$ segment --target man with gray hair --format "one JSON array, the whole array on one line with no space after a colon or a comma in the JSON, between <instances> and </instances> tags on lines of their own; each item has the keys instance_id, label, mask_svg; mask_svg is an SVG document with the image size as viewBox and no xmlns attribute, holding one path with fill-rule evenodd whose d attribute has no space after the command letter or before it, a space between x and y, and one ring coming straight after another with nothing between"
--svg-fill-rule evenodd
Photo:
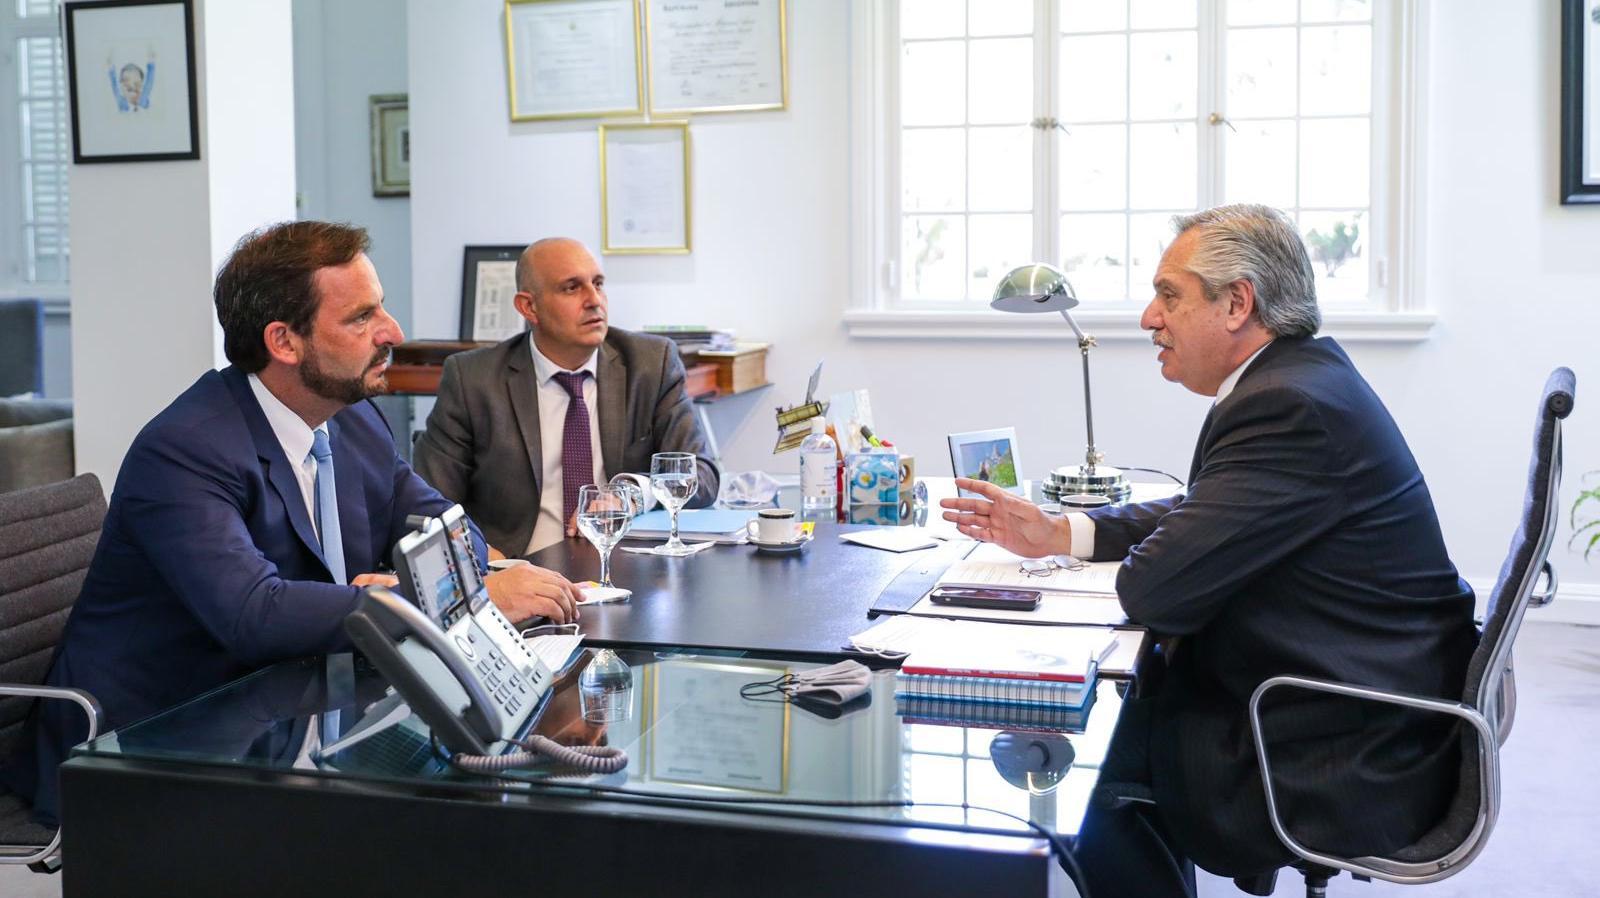
<instances>
[{"instance_id":1,"label":"man with gray hair","mask_svg":"<svg viewBox=\"0 0 1600 898\"><path fill-rule=\"evenodd\" d=\"M1080 832L1077 853L1095 894L1194 894L1192 862L1221 875L1250 879L1292 860L1269 825L1247 706L1252 693L1267 678L1288 673L1434 697L1459 696L1474 643L1473 594L1450 562L1426 484L1394 420L1336 342L1314 336L1320 325L1311 260L1289 217L1265 206L1235 204L1181 217L1153 280L1155 295L1140 319L1156 344L1163 377L1215 400L1202 425L1184 496L1051 518L1020 498L973 480L957 484L983 497L943 501L962 532L1032 558L1062 552L1097 560L1123 559L1116 591L1127 616L1166 638L1163 673L1143 697L1127 702L1100 780L1152 797L1155 806L1099 801ZM1344 857L1381 854L1412 843L1441 818L1457 783L1457 733L1446 719L1322 694L1281 690L1262 709L1262 727L1271 749L1280 814L1297 841Z\"/></svg>"}]
</instances>

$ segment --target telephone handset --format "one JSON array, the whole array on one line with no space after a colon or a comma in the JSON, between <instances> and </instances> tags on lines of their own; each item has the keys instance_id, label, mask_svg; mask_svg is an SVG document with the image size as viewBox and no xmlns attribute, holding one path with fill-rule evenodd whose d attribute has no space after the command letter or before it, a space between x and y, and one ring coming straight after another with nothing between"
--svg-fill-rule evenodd
<instances>
[{"instance_id":1,"label":"telephone handset","mask_svg":"<svg viewBox=\"0 0 1600 898\"><path fill-rule=\"evenodd\" d=\"M369 588L345 623L352 639L451 752L488 755L495 743L515 740L548 690L553 678L548 668L526 646L490 599L476 570L464 518L458 506L439 518L422 519L421 528L401 539L393 554L402 589L415 600L415 605L384 588Z\"/></svg>"},{"instance_id":2,"label":"telephone handset","mask_svg":"<svg viewBox=\"0 0 1600 898\"><path fill-rule=\"evenodd\" d=\"M472 617L463 617L447 632L442 631L415 606L386 588L373 586L365 590L357 609L347 617L345 626L354 643L396 689L445 747L458 754L493 755L497 743L516 741L550 685L549 671L535 659L535 671L527 677L514 669Z\"/></svg>"}]
</instances>

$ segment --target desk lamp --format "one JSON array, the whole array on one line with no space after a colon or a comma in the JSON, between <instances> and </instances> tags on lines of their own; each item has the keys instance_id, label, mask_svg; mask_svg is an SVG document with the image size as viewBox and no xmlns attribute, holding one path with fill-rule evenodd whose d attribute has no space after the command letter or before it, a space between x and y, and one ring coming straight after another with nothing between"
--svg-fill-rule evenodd
<instances>
[{"instance_id":1,"label":"desk lamp","mask_svg":"<svg viewBox=\"0 0 1600 898\"><path fill-rule=\"evenodd\" d=\"M1089 361L1090 349L1096 345L1096 339L1080 329L1067 311L1080 304L1064 272L1046 263L1033 263L1012 270L1001 279L994 292L990 307L1003 312L1034 313L1059 312L1077 337L1082 360L1088 445L1084 465L1055 468L1044 483L1042 489L1045 499L1058 503L1062 496L1082 494L1105 496L1113 502L1121 502L1129 496L1131 490L1121 470L1102 464L1104 455L1096 450L1093 432Z\"/></svg>"}]
</instances>

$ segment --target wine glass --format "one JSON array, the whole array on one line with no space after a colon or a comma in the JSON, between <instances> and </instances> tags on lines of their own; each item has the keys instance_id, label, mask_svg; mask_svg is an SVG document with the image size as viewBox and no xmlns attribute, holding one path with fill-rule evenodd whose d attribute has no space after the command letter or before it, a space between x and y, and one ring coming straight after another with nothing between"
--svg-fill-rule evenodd
<instances>
[{"instance_id":1,"label":"wine glass","mask_svg":"<svg viewBox=\"0 0 1600 898\"><path fill-rule=\"evenodd\" d=\"M608 589L614 586L610 577L610 557L613 549L626 533L639 507L638 490L631 486L603 485L587 485L580 489L577 507L578 528L598 551L601 562L599 586Z\"/></svg>"},{"instance_id":2,"label":"wine glass","mask_svg":"<svg viewBox=\"0 0 1600 898\"><path fill-rule=\"evenodd\" d=\"M652 455L650 480L653 496L669 511L671 523L669 540L657 550L659 554L678 556L693 554L694 549L683 543L679 536L679 513L684 504L695 494L698 485L696 456L689 453L665 452Z\"/></svg>"}]
</instances>

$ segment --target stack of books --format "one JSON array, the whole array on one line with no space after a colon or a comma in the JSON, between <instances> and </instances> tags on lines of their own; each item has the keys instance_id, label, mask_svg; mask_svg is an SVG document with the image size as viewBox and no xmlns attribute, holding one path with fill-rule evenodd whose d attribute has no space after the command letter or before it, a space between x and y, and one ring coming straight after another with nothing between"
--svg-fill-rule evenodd
<instances>
[{"instance_id":1,"label":"stack of books","mask_svg":"<svg viewBox=\"0 0 1600 898\"><path fill-rule=\"evenodd\" d=\"M731 351L736 347L735 338L732 331L712 329L702 325L648 325L643 328L644 333L667 337L675 342L681 354L694 354L705 350L720 351Z\"/></svg>"}]
</instances>

